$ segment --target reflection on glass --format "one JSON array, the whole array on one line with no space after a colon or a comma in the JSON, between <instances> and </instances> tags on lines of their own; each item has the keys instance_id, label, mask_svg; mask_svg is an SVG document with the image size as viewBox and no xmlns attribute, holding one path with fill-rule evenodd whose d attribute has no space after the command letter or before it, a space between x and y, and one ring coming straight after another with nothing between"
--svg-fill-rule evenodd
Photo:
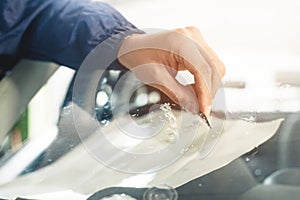
<instances>
[{"instance_id":1,"label":"reflection on glass","mask_svg":"<svg viewBox=\"0 0 300 200\"><path fill-rule=\"evenodd\" d=\"M157 186L147 189L149 190L146 190L143 196L143 200L176 200L178 199L178 195L177 191L173 188L167 185L159 185L161 186Z\"/></svg>"},{"instance_id":2,"label":"reflection on glass","mask_svg":"<svg viewBox=\"0 0 300 200\"><path fill-rule=\"evenodd\" d=\"M136 199L126 194L116 194L112 195L108 197L101 198L100 200L136 200Z\"/></svg>"}]
</instances>

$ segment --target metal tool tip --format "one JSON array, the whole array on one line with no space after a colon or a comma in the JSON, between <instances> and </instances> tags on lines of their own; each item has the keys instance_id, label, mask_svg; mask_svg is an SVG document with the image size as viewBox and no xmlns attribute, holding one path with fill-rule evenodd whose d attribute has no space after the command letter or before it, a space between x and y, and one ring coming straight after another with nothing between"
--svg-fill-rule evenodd
<instances>
[{"instance_id":1,"label":"metal tool tip","mask_svg":"<svg viewBox=\"0 0 300 200\"><path fill-rule=\"evenodd\" d=\"M212 129L211 125L210 125L209 121L206 116L202 113L199 114L199 115L206 123L209 128Z\"/></svg>"}]
</instances>

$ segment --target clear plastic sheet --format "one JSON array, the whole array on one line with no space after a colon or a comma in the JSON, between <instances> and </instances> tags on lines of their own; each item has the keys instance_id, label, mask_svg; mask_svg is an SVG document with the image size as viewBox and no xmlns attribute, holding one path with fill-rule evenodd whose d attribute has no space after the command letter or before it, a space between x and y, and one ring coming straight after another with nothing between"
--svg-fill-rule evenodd
<instances>
[{"instance_id":1,"label":"clear plastic sheet","mask_svg":"<svg viewBox=\"0 0 300 200\"><path fill-rule=\"evenodd\" d=\"M213 141L207 139L208 134L213 135L213 130L209 131L205 125L200 123L197 132L188 149L185 149L179 157L173 162L155 171L147 173L131 173L124 171L117 170L100 161L90 152L104 152L103 147L99 143L99 134L95 134L89 137L82 143L54 163L33 173L26 175L6 184L1 186L0 191L1 197L12 198L17 196L28 197L39 194L48 193L56 193L60 191L72 191L77 194L89 195L99 190L106 188L115 186L138 187L149 187L164 184L166 184L174 188L206 174L224 166L245 153L253 149L266 141L274 135L282 120L278 119L272 121L255 123L242 120L228 120L224 122L223 130L212 148L206 143ZM165 145L170 145L170 141L164 139L165 135L162 130L153 141L146 140L127 148L132 152L146 148L150 145L153 152ZM113 124L110 124L108 133L111 141L118 145L118 137L113 137L119 133L115 130ZM91 116L73 104L73 109L80 113L81 118L87 120ZM109 155L120 163L131 163L134 165L142 164L132 160L126 160L118 159L117 155ZM193 116L185 112L174 112L176 116L180 114L184 120L190 120ZM157 159L164 160L168 159L168 154L157 154ZM179 132L179 137L183 137L187 133L183 132ZM215 123L223 123L223 120L215 119ZM207 152L207 146L210 152L203 157L203 152ZM127 144L124 141L119 144Z\"/></svg>"}]
</instances>

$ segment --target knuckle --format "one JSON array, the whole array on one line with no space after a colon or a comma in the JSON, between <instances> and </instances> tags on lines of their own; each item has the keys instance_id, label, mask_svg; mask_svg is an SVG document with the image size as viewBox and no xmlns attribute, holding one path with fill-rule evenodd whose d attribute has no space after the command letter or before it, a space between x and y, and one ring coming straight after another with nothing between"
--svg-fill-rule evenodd
<instances>
[{"instance_id":1,"label":"knuckle","mask_svg":"<svg viewBox=\"0 0 300 200\"><path fill-rule=\"evenodd\" d=\"M172 49L176 51L178 53L184 49L186 49L186 47L189 43L190 41L188 40L186 35L176 32L170 32L168 38L167 37L167 42L170 44L171 48ZM177 42L174 42L175 41Z\"/></svg>"},{"instance_id":2,"label":"knuckle","mask_svg":"<svg viewBox=\"0 0 300 200\"><path fill-rule=\"evenodd\" d=\"M220 62L218 65L218 69L220 70L218 70L221 77L224 77L226 73L226 68L223 62Z\"/></svg>"},{"instance_id":3,"label":"knuckle","mask_svg":"<svg viewBox=\"0 0 300 200\"><path fill-rule=\"evenodd\" d=\"M186 30L190 32L200 32L198 28L194 26L189 26L184 28L186 29Z\"/></svg>"},{"instance_id":4,"label":"knuckle","mask_svg":"<svg viewBox=\"0 0 300 200\"><path fill-rule=\"evenodd\" d=\"M169 32L167 37L167 41L172 44L176 44L181 41L183 37L181 33L182 32L178 32L177 30L175 31L171 31ZM177 42L174 42L175 41Z\"/></svg>"},{"instance_id":5,"label":"knuckle","mask_svg":"<svg viewBox=\"0 0 300 200\"><path fill-rule=\"evenodd\" d=\"M223 62L217 58L212 57L214 58L210 58L210 63L212 63L212 65L216 70L218 73L218 74L221 78L225 76L226 72L226 68Z\"/></svg>"},{"instance_id":6,"label":"knuckle","mask_svg":"<svg viewBox=\"0 0 300 200\"><path fill-rule=\"evenodd\" d=\"M177 31L176 32L180 33L184 35L189 35L190 32L189 31L187 28L179 28L175 30Z\"/></svg>"},{"instance_id":7,"label":"knuckle","mask_svg":"<svg viewBox=\"0 0 300 200\"><path fill-rule=\"evenodd\" d=\"M174 31L174 32L176 36L175 36L177 40L178 40L182 41L187 39L188 38L192 38L192 34L193 35L189 29L185 28L179 28Z\"/></svg>"},{"instance_id":8,"label":"knuckle","mask_svg":"<svg viewBox=\"0 0 300 200\"><path fill-rule=\"evenodd\" d=\"M212 67L208 64L203 68L205 68L203 72L204 74L205 72L204 76L207 77L211 77L213 73L213 71Z\"/></svg>"}]
</instances>

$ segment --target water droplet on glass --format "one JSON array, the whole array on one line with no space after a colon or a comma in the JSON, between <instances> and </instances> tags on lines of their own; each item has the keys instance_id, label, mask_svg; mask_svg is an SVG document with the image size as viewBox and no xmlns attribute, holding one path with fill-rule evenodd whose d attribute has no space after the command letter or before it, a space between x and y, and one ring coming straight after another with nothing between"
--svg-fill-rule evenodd
<instances>
[{"instance_id":1,"label":"water droplet on glass","mask_svg":"<svg viewBox=\"0 0 300 200\"><path fill-rule=\"evenodd\" d=\"M256 122L256 120L257 116L253 114L254 115L250 114L248 115L243 115L238 118L244 121L251 122Z\"/></svg>"},{"instance_id":2,"label":"water droplet on glass","mask_svg":"<svg viewBox=\"0 0 300 200\"><path fill-rule=\"evenodd\" d=\"M181 150L181 154L183 154L187 152L187 150L188 152L190 148L188 147L186 148L185 148Z\"/></svg>"},{"instance_id":3,"label":"water droplet on glass","mask_svg":"<svg viewBox=\"0 0 300 200\"><path fill-rule=\"evenodd\" d=\"M171 132L168 132L166 135L166 141L170 143L174 143L176 139L175 133Z\"/></svg>"},{"instance_id":4,"label":"water droplet on glass","mask_svg":"<svg viewBox=\"0 0 300 200\"><path fill-rule=\"evenodd\" d=\"M154 145L150 145L146 147L148 147L148 149L154 149L156 147Z\"/></svg>"},{"instance_id":5,"label":"water droplet on glass","mask_svg":"<svg viewBox=\"0 0 300 200\"><path fill-rule=\"evenodd\" d=\"M164 122L164 120L162 116L158 116L159 120L162 122Z\"/></svg>"},{"instance_id":6,"label":"water droplet on glass","mask_svg":"<svg viewBox=\"0 0 300 200\"><path fill-rule=\"evenodd\" d=\"M277 85L279 88L287 89L291 87L291 85L286 83L279 82Z\"/></svg>"},{"instance_id":7,"label":"water droplet on glass","mask_svg":"<svg viewBox=\"0 0 300 200\"><path fill-rule=\"evenodd\" d=\"M254 156L258 153L258 149L256 146L255 148L246 154L246 156L245 161L248 162L254 158Z\"/></svg>"},{"instance_id":8,"label":"water droplet on glass","mask_svg":"<svg viewBox=\"0 0 300 200\"><path fill-rule=\"evenodd\" d=\"M262 170L258 169L257 168L254 172L254 173L256 176L260 176L262 174Z\"/></svg>"},{"instance_id":9,"label":"water droplet on glass","mask_svg":"<svg viewBox=\"0 0 300 200\"><path fill-rule=\"evenodd\" d=\"M192 126L198 126L199 124L199 120L193 120L192 122Z\"/></svg>"},{"instance_id":10,"label":"water droplet on glass","mask_svg":"<svg viewBox=\"0 0 300 200\"><path fill-rule=\"evenodd\" d=\"M189 132L191 129L191 127L189 126L184 126L183 129L184 132Z\"/></svg>"}]
</instances>

